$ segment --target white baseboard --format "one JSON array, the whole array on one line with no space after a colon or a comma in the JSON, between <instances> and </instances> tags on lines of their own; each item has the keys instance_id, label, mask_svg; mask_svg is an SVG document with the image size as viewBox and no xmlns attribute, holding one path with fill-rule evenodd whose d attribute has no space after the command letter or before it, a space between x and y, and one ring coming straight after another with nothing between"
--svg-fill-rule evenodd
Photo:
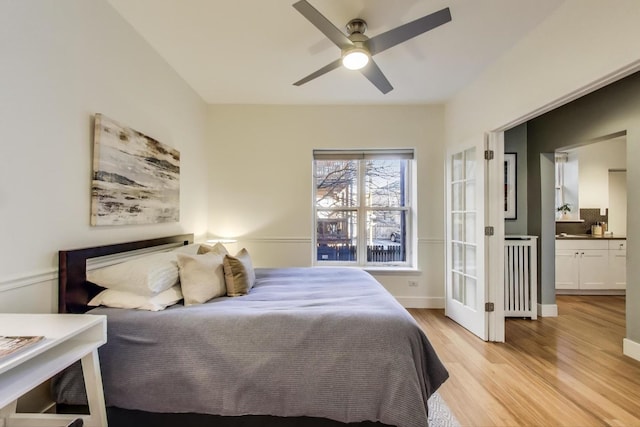
<instances>
[{"instance_id":1,"label":"white baseboard","mask_svg":"<svg viewBox=\"0 0 640 427\"><path fill-rule=\"evenodd\" d=\"M445 308L445 301L443 297L427 297L395 296L396 300L401 303L403 307L408 308L420 308L437 309L441 309Z\"/></svg>"},{"instance_id":2,"label":"white baseboard","mask_svg":"<svg viewBox=\"0 0 640 427\"><path fill-rule=\"evenodd\" d=\"M556 304L538 304L537 307L538 316L543 317L557 317L558 315L558 308Z\"/></svg>"},{"instance_id":3,"label":"white baseboard","mask_svg":"<svg viewBox=\"0 0 640 427\"><path fill-rule=\"evenodd\" d=\"M640 344L624 337L623 342L623 354L636 360L640 361Z\"/></svg>"}]
</instances>

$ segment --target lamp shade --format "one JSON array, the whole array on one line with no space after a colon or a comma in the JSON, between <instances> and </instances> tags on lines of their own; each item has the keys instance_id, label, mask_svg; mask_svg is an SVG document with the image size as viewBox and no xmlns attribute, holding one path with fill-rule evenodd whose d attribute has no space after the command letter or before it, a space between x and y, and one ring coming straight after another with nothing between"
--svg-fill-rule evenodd
<instances>
[{"instance_id":1,"label":"lamp shade","mask_svg":"<svg viewBox=\"0 0 640 427\"><path fill-rule=\"evenodd\" d=\"M342 61L343 65L348 69L353 70L358 70L363 68L368 64L370 55L367 51L361 48L353 48L343 54Z\"/></svg>"}]
</instances>

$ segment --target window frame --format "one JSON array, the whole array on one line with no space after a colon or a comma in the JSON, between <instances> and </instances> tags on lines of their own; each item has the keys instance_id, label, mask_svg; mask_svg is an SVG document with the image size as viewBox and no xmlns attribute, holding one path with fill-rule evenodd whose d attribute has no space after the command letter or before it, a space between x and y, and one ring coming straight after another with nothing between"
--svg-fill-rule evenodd
<instances>
[{"instance_id":1,"label":"window frame","mask_svg":"<svg viewBox=\"0 0 640 427\"><path fill-rule=\"evenodd\" d=\"M413 269L415 261L413 256L416 239L414 230L417 219L414 193L415 174L415 158L413 149L387 150L373 150L314 150L312 162L312 213L313 217L312 260L312 266L346 266L367 269L377 269L402 270ZM356 206L319 207L316 201L317 194L316 179L316 161L333 160L342 161L353 160L357 162L357 182L358 190ZM355 212L357 220L356 255L356 261L318 260L318 213L323 211L332 212ZM405 261L372 262L367 260L367 220L369 213L375 211L398 212L404 212L405 218L405 229L402 238L405 254ZM365 192L367 172L366 164L367 160L406 160L404 199L405 206L371 206L367 204Z\"/></svg>"},{"instance_id":2,"label":"window frame","mask_svg":"<svg viewBox=\"0 0 640 427\"><path fill-rule=\"evenodd\" d=\"M568 160L568 153L564 152L557 152L554 157L555 175L555 199L556 209L561 206L565 203L565 166Z\"/></svg>"}]
</instances>

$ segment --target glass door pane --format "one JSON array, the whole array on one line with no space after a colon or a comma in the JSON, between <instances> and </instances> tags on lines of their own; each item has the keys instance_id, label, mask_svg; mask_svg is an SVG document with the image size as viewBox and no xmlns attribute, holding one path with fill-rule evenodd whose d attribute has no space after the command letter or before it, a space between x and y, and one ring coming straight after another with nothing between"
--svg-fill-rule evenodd
<instances>
[{"instance_id":1,"label":"glass door pane","mask_svg":"<svg viewBox=\"0 0 640 427\"><path fill-rule=\"evenodd\" d=\"M475 147L453 155L451 159L450 193L451 209L449 220L452 226L451 233L452 241L450 254L451 258L453 299L465 305L475 309L477 302L476 294L477 272L476 259L477 239L475 234L477 225L476 220L476 151Z\"/></svg>"}]
</instances>

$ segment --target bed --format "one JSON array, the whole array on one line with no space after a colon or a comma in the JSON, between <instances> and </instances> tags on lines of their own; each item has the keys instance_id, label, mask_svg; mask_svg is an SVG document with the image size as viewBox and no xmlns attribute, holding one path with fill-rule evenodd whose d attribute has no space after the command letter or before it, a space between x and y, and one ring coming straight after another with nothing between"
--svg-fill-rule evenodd
<instances>
[{"instance_id":1,"label":"bed","mask_svg":"<svg viewBox=\"0 0 640 427\"><path fill-rule=\"evenodd\" d=\"M447 379L448 374L425 335L407 311L369 274L358 269L326 267L255 269L255 285L248 294L240 297L218 297L204 303L186 306L179 303L160 311L135 310L101 307L88 310L87 302L102 290L86 280L87 260L150 248L192 244L194 237L190 234L60 252L59 312L106 314L108 318L108 343L99 350L110 426L171 425L192 426L337 426L342 425L418 427L427 425L428 410L427 399ZM78 369L71 369L54 381L54 395L60 406L83 404L81 373Z\"/></svg>"}]
</instances>

